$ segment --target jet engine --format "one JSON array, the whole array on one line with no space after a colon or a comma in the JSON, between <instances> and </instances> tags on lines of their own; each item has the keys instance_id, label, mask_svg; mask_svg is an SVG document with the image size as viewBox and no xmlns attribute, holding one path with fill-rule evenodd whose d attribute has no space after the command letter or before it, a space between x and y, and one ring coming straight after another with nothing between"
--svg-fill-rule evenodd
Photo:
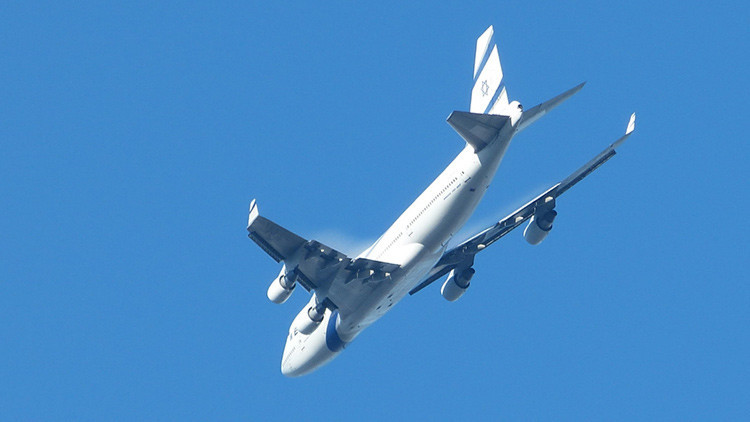
<instances>
[{"instance_id":1,"label":"jet engine","mask_svg":"<svg viewBox=\"0 0 750 422\"><path fill-rule=\"evenodd\" d=\"M465 293L475 272L473 268L469 267L464 269L457 273L455 269L451 271L447 279L442 286L441 291L442 296L447 300L452 302L455 301Z\"/></svg>"},{"instance_id":2,"label":"jet engine","mask_svg":"<svg viewBox=\"0 0 750 422\"><path fill-rule=\"evenodd\" d=\"M300 312L295 318L291 326L297 331L303 334L307 335L313 332L324 318L325 307L321 305L316 306L313 299L312 303L304 308Z\"/></svg>"},{"instance_id":3,"label":"jet engine","mask_svg":"<svg viewBox=\"0 0 750 422\"><path fill-rule=\"evenodd\" d=\"M279 274L269 287L267 291L267 296L273 303L280 304L284 303L291 295L296 285L295 281L297 276L292 272L287 272L285 264Z\"/></svg>"},{"instance_id":4,"label":"jet engine","mask_svg":"<svg viewBox=\"0 0 750 422\"><path fill-rule=\"evenodd\" d=\"M535 213L532 217L523 234L526 241L532 245L537 245L542 242L549 233L552 227L552 224L558 213L553 209L551 209Z\"/></svg>"}]
</instances>

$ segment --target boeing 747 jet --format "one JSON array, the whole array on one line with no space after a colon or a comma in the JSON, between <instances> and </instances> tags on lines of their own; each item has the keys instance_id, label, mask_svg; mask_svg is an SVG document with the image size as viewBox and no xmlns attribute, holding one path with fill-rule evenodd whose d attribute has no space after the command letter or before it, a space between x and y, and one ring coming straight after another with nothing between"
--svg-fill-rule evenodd
<instances>
[{"instance_id":1,"label":"boeing 747 jet","mask_svg":"<svg viewBox=\"0 0 750 422\"><path fill-rule=\"evenodd\" d=\"M491 25L477 40L471 96L470 111L453 111L446 121L466 141L466 146L444 170L375 243L355 257L350 257L320 242L303 238L260 215L256 200L251 201L247 228L250 238L276 261L283 264L279 273L268 288L267 297L279 305L287 300L298 285L312 294L310 300L294 319L288 332L281 362L281 372L287 376L300 376L311 372L333 359L366 328L379 319L408 294L415 294L437 280L446 277L441 289L442 297L453 302L466 292L474 275L475 256L525 222L524 238L531 244L537 245L549 234L557 213L555 207L559 197L616 154L615 150L635 129L635 114L631 115L625 134L576 171L493 225L448 250L448 242L467 221L486 192L513 137L581 89L583 83L526 111L518 101L510 101L503 81L503 74Z\"/></svg>"}]
</instances>

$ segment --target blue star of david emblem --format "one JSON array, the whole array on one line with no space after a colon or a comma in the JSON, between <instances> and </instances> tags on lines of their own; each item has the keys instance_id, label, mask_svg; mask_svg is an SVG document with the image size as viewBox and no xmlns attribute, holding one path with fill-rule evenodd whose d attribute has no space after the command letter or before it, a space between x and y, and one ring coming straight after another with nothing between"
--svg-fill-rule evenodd
<instances>
[{"instance_id":1,"label":"blue star of david emblem","mask_svg":"<svg viewBox=\"0 0 750 422\"><path fill-rule=\"evenodd\" d=\"M487 80L483 80L481 88L482 94L484 96L488 95L489 87Z\"/></svg>"}]
</instances>

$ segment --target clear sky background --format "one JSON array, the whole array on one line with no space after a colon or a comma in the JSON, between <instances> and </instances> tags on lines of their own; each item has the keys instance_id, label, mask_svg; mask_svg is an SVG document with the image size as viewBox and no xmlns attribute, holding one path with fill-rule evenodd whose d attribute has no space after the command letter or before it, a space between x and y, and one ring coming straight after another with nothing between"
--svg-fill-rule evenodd
<instances>
[{"instance_id":1,"label":"clear sky background","mask_svg":"<svg viewBox=\"0 0 750 422\"><path fill-rule=\"evenodd\" d=\"M148 2L5 2L0 8L0 198L0 415L7 420L195 419L199 420L326 419L677 420L746 420L750 414L750 288L748 284L748 32L750 9L746 2L638 1L620 2L372 2L367 4L190 2L163 6ZM584 90L514 140L489 192L468 226L479 230L576 169L623 133L630 112L638 112L637 130L615 158L560 199L554 231L540 247L526 245L519 229L478 256L472 288L453 305L440 298L439 283L400 303L327 366L304 378L288 379L280 374L281 353L289 324L309 296L300 288L285 306L271 305L264 293L280 267L245 236L249 200L257 197L261 213L294 231L347 252L376 239L464 146L444 120L453 109L468 110L475 40L490 24L494 25L509 94L528 108L586 80Z\"/></svg>"}]
</instances>

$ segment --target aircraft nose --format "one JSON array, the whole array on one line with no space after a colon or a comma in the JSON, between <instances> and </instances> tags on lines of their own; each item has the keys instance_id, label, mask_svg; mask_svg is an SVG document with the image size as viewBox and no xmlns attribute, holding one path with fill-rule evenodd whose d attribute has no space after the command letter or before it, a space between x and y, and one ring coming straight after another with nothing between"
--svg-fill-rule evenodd
<instances>
[{"instance_id":1,"label":"aircraft nose","mask_svg":"<svg viewBox=\"0 0 750 422\"><path fill-rule=\"evenodd\" d=\"M281 371L283 375L289 377L293 377L297 375L298 365L296 365L294 353L293 352L289 355L285 355L282 361L281 366Z\"/></svg>"},{"instance_id":2,"label":"aircraft nose","mask_svg":"<svg viewBox=\"0 0 750 422\"><path fill-rule=\"evenodd\" d=\"M296 368L290 365L282 363L281 367L281 371L284 376L291 377L296 377L300 375L300 373L299 368Z\"/></svg>"},{"instance_id":3,"label":"aircraft nose","mask_svg":"<svg viewBox=\"0 0 750 422\"><path fill-rule=\"evenodd\" d=\"M304 375L311 372L335 356L335 354L327 350L324 345L321 348L320 345L312 344L308 342L303 350L293 350L282 359L281 371L284 376L291 377L296 377Z\"/></svg>"},{"instance_id":4,"label":"aircraft nose","mask_svg":"<svg viewBox=\"0 0 750 422\"><path fill-rule=\"evenodd\" d=\"M287 345L286 349L283 355L281 365L281 371L283 375L288 377L292 377L296 376L299 368L299 359L298 354L294 348Z\"/></svg>"},{"instance_id":5,"label":"aircraft nose","mask_svg":"<svg viewBox=\"0 0 750 422\"><path fill-rule=\"evenodd\" d=\"M301 350L293 344L288 343L283 354L281 365L281 371L284 376L291 377L296 377L302 375L306 372L305 370L308 365L309 355L304 347Z\"/></svg>"},{"instance_id":6,"label":"aircraft nose","mask_svg":"<svg viewBox=\"0 0 750 422\"><path fill-rule=\"evenodd\" d=\"M317 368L323 365L335 357L344 347L335 347L335 352L329 344L327 325L328 323L324 321L310 335L305 335L292 331L287 340L284 351L281 364L281 371L284 376L291 377L296 377L304 375L313 371ZM343 345L337 334L335 338Z\"/></svg>"},{"instance_id":7,"label":"aircraft nose","mask_svg":"<svg viewBox=\"0 0 750 422\"><path fill-rule=\"evenodd\" d=\"M284 376L291 377L293 372L292 368L284 362L282 362L281 367L281 371Z\"/></svg>"}]
</instances>

